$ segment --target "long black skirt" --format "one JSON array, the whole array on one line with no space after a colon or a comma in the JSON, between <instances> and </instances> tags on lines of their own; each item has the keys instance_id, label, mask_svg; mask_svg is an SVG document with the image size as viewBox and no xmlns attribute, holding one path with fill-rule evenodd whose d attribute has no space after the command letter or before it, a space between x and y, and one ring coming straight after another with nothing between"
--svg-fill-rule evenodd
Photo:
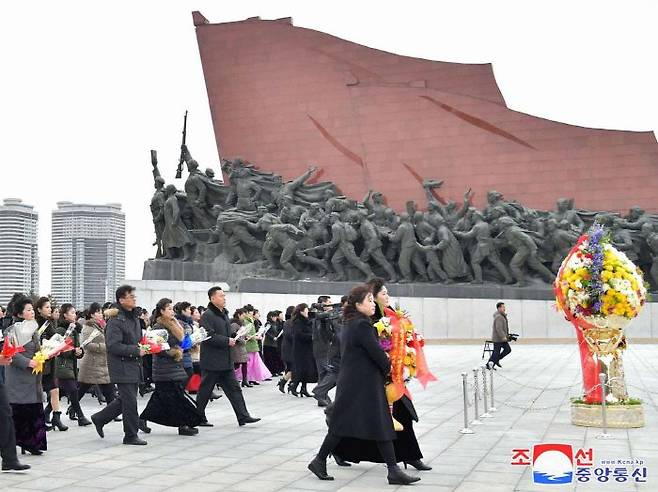
<instances>
[{"instance_id":1,"label":"long black skirt","mask_svg":"<svg viewBox=\"0 0 658 492\"><path fill-rule=\"evenodd\" d=\"M149 401L140 416L141 419L156 423L162 425L172 427L180 427L185 426L196 427L205 419L198 410L195 401L186 394L181 382L155 382L155 389L151 394Z\"/></svg>"},{"instance_id":2,"label":"long black skirt","mask_svg":"<svg viewBox=\"0 0 658 492\"><path fill-rule=\"evenodd\" d=\"M404 430L396 433L396 438L393 442L397 462L408 462L422 459L423 458L413 427L413 418L411 413L402 400L398 400L393 405L393 416L403 425ZM348 437L342 437L340 443L333 452L344 460L356 463L363 461L379 463L383 463L384 459L379 452L376 442ZM330 419L330 410L327 415Z\"/></svg>"},{"instance_id":3,"label":"long black skirt","mask_svg":"<svg viewBox=\"0 0 658 492\"><path fill-rule=\"evenodd\" d=\"M273 374L283 372L284 368L284 364L279 354L279 350L275 347L269 346L263 346L263 356L264 362L269 371Z\"/></svg>"},{"instance_id":4,"label":"long black skirt","mask_svg":"<svg viewBox=\"0 0 658 492\"><path fill-rule=\"evenodd\" d=\"M44 411L42 403L34 403L30 404L11 404L12 414L15 429L16 445L26 449L32 449L44 451L47 450L46 428Z\"/></svg>"}]
</instances>

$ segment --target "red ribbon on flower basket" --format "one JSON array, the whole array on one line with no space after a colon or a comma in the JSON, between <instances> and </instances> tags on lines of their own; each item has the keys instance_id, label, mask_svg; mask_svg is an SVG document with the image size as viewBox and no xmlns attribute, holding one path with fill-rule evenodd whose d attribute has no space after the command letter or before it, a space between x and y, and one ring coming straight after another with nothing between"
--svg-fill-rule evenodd
<instances>
[{"instance_id":1,"label":"red ribbon on flower basket","mask_svg":"<svg viewBox=\"0 0 658 492\"><path fill-rule=\"evenodd\" d=\"M390 318L392 330L391 341L391 348L388 353L391 364L391 382L387 387L387 396L390 404L398 400L405 394L410 398L412 398L404 383L404 358L406 354L406 335L405 330L401 325L401 321L396 312L384 312Z\"/></svg>"},{"instance_id":2,"label":"red ribbon on flower basket","mask_svg":"<svg viewBox=\"0 0 658 492\"><path fill-rule=\"evenodd\" d=\"M7 359L11 359L17 354L25 351L24 347L13 343L11 338L7 338L4 342L3 348L0 354L3 358Z\"/></svg>"},{"instance_id":3,"label":"red ribbon on flower basket","mask_svg":"<svg viewBox=\"0 0 658 492\"><path fill-rule=\"evenodd\" d=\"M590 323L572 313L569 308L565 297L560 286L556 282L553 287L556 298L567 320L572 323L576 331L580 354L581 363L583 378L584 394L584 401L588 403L601 403L602 395L602 389L599 385L600 362L595 359L587 344L582 330L594 328ZM557 277L562 278L564 268L568 263L572 256L577 252L584 241L588 239L588 235L585 234L580 237L563 262Z\"/></svg>"},{"instance_id":4,"label":"red ribbon on flower basket","mask_svg":"<svg viewBox=\"0 0 658 492\"><path fill-rule=\"evenodd\" d=\"M422 348L424 345L424 341L418 338L417 333L414 332L412 336L411 347L416 351L416 377L422 386L426 388L427 384L432 381L436 381L437 379L431 372L428 365Z\"/></svg>"}]
</instances>

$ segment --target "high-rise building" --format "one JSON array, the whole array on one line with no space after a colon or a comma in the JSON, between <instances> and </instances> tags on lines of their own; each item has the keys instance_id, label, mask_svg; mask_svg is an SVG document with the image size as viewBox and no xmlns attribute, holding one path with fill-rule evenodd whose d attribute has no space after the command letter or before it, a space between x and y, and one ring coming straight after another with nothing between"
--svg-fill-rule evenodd
<instances>
[{"instance_id":1,"label":"high-rise building","mask_svg":"<svg viewBox=\"0 0 658 492\"><path fill-rule=\"evenodd\" d=\"M28 294L39 293L39 267L37 233L38 215L31 205L24 204L21 199L7 198L0 207L0 304L5 306L13 294L17 292Z\"/></svg>"},{"instance_id":2,"label":"high-rise building","mask_svg":"<svg viewBox=\"0 0 658 492\"><path fill-rule=\"evenodd\" d=\"M52 212L52 293L58 303L70 302L81 310L92 302L102 302L112 299L115 289L125 277L125 216L120 204L112 203L104 205L74 204L70 202L57 202L58 209Z\"/></svg>"}]
</instances>

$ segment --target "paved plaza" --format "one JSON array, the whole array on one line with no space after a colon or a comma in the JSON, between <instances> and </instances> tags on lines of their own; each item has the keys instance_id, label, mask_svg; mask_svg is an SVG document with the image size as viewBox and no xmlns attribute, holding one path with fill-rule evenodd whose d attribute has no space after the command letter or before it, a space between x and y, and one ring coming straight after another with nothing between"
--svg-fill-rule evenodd
<instances>
[{"instance_id":1,"label":"paved plaza","mask_svg":"<svg viewBox=\"0 0 658 492\"><path fill-rule=\"evenodd\" d=\"M569 398L580 394L580 364L576 345L513 345L513 353L502 362L504 368L494 372L497 412L470 436L458 433L463 426L461 371L470 371L480 363L481 345L432 345L426 351L432 369L439 380L423 391L414 382L412 389L420 421L415 427L425 459L434 469L430 472L417 472L422 478L412 490L443 491L482 491L604 489L612 491L658 490L658 413L658 377L655 345L632 345L632 339L624 360L630 394L645 400L646 428L609 431L615 439L597 440L600 429L571 426ZM153 425L153 432L147 436L148 447L123 446L120 422L106 426L106 439L99 439L92 427L81 428L72 425L68 433L49 432L49 450L43 457L22 457L34 467L29 474L1 474L1 490L63 490L67 492L103 490L139 491L291 491L308 490L373 491L397 489L387 485L383 465L364 463L341 469L330 460L328 469L336 481L320 482L305 469L325 435L324 415L314 400L279 394L274 381L243 390L251 413L264 419L255 425L239 427L225 397L210 403L207 414L215 428L201 428L198 437L179 437L174 429ZM533 486L530 467L510 465L513 448L530 448L537 443L564 443L579 448L594 448L594 459L645 459L648 472L647 483L599 483L593 480L586 484L558 486ZM99 408L95 399L86 396L82 404L88 416Z\"/></svg>"}]
</instances>

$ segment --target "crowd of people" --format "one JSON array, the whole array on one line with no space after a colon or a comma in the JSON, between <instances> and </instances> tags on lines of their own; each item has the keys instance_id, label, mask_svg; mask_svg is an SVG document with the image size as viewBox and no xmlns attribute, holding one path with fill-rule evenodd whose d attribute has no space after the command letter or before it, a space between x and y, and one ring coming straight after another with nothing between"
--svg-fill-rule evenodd
<instances>
[{"instance_id":1,"label":"crowd of people","mask_svg":"<svg viewBox=\"0 0 658 492\"><path fill-rule=\"evenodd\" d=\"M213 427L205 414L209 401L225 396L233 408L239 427L260 421L248 411L242 390L278 377L277 390L298 397L313 398L325 411L330 432L308 468L323 481L332 479L326 468L326 459L331 454L340 467L363 461L384 462L388 466L390 483L404 484L419 480L404 473L396 463L403 462L420 470L427 470L412 425L418 418L410 399L406 395L390 408L383 385L391 364L378 342L373 324L390 310L386 285L376 278L333 303L329 296L321 296L310 306L304 303L268 313L263 321L257 308L249 304L228 314L225 292L219 287L210 288L208 307L196 307L188 302L162 298L151 313L138 306L134 288L125 284L117 289L114 302L93 303L80 313L70 304L55 305L49 297L33 298L16 293L2 314L2 343L21 349L0 359L0 438L3 470L24 470L30 467L18 460L16 449L38 456L48 449L48 431L66 432L71 423L95 428L101 439L105 437L105 426L112 421L122 421L125 445L146 445L139 433L150 434L149 422L176 428L181 436L195 436L201 427ZM57 334L66 340L67 349L50 358L40 357L42 350ZM105 406L93 415L85 415L79 402L89 393ZM149 332L164 334L165 345L156 351L143 343ZM138 410L138 394L148 400L141 414ZM68 422L61 417L66 397ZM405 430L394 430L394 419L402 423ZM328 393L336 387L336 397L333 403ZM191 337L201 329L203 337Z\"/></svg>"}]
</instances>

